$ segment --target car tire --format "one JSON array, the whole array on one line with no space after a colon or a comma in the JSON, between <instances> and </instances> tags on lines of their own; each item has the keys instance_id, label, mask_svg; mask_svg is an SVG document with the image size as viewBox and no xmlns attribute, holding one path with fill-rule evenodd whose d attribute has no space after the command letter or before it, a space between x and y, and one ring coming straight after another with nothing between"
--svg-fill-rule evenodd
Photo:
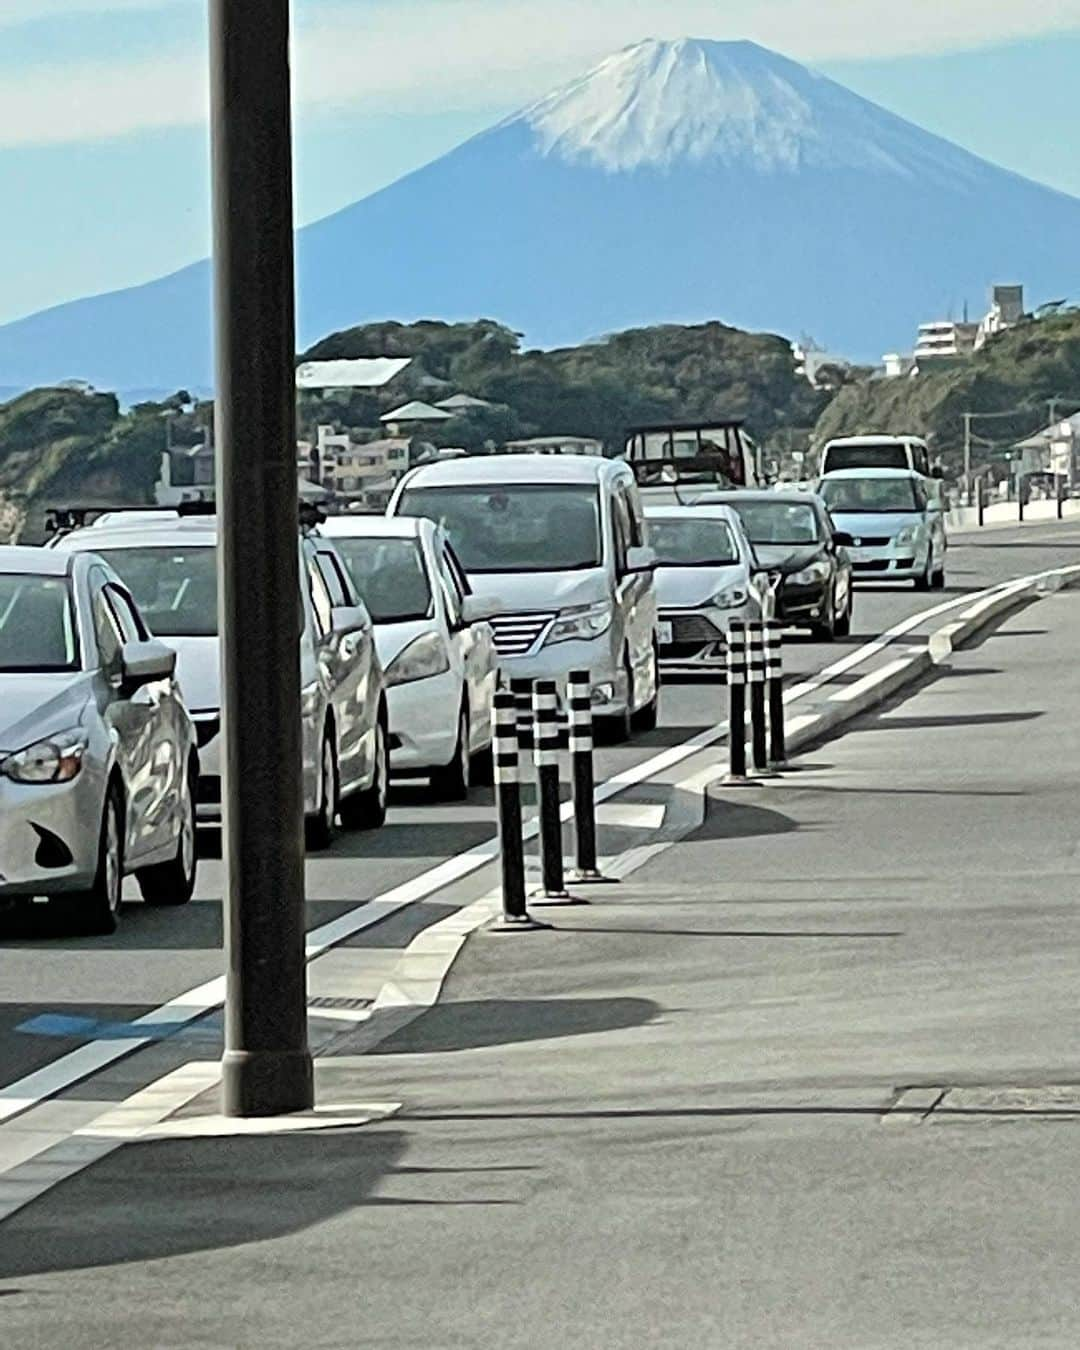
<instances>
[{"instance_id":1,"label":"car tire","mask_svg":"<svg viewBox=\"0 0 1080 1350\"><path fill-rule=\"evenodd\" d=\"M332 729L328 726L324 732L320 753L319 770L318 803L316 812L305 819L305 840L308 851L323 851L329 848L336 837L339 806L339 789L340 779Z\"/></svg>"},{"instance_id":2,"label":"car tire","mask_svg":"<svg viewBox=\"0 0 1080 1350\"><path fill-rule=\"evenodd\" d=\"M847 603L844 614L837 618L834 630L836 636L842 638L849 638L851 631L853 608L853 597L849 587Z\"/></svg>"},{"instance_id":3,"label":"car tire","mask_svg":"<svg viewBox=\"0 0 1080 1350\"><path fill-rule=\"evenodd\" d=\"M811 624L810 631L812 638L816 641L827 643L832 643L837 635L837 619L833 607L832 599L830 596L827 621Z\"/></svg>"},{"instance_id":4,"label":"car tire","mask_svg":"<svg viewBox=\"0 0 1080 1350\"><path fill-rule=\"evenodd\" d=\"M123 812L120 789L114 784L109 787L104 805L99 843L97 868L91 890L71 898L69 902L73 916L82 930L92 935L108 935L116 932L120 914L124 872Z\"/></svg>"},{"instance_id":5,"label":"car tire","mask_svg":"<svg viewBox=\"0 0 1080 1350\"><path fill-rule=\"evenodd\" d=\"M931 588L935 590L944 590L946 585L946 578L944 566L932 573L931 582Z\"/></svg>"},{"instance_id":6,"label":"car tire","mask_svg":"<svg viewBox=\"0 0 1080 1350\"><path fill-rule=\"evenodd\" d=\"M385 710L381 710L376 724L375 769L371 786L346 798L340 804L340 813L343 825L349 831L378 829L385 823L388 806L390 766L389 737Z\"/></svg>"},{"instance_id":7,"label":"car tire","mask_svg":"<svg viewBox=\"0 0 1080 1350\"><path fill-rule=\"evenodd\" d=\"M653 684L654 692L650 701L640 709L633 713L631 717L631 726L634 731L645 733L649 733L656 730L659 719L659 704L660 676L658 651L654 647L653 654Z\"/></svg>"},{"instance_id":8,"label":"car tire","mask_svg":"<svg viewBox=\"0 0 1080 1350\"><path fill-rule=\"evenodd\" d=\"M476 786L490 787L494 785L495 779L493 746L489 744L486 748L479 751L473 756L471 770L471 780Z\"/></svg>"},{"instance_id":9,"label":"car tire","mask_svg":"<svg viewBox=\"0 0 1080 1350\"><path fill-rule=\"evenodd\" d=\"M471 784L471 760L469 752L470 733L468 711L463 703L459 711L456 742L453 756L448 764L433 769L430 774L430 785L433 795L440 801L461 801L467 799Z\"/></svg>"},{"instance_id":10,"label":"car tire","mask_svg":"<svg viewBox=\"0 0 1080 1350\"><path fill-rule=\"evenodd\" d=\"M625 673L627 684L627 694L626 705L621 713L597 718L595 723L598 739L604 744L611 745L624 743L630 739L633 731L633 702L634 684L632 668L627 655L625 662Z\"/></svg>"},{"instance_id":11,"label":"car tire","mask_svg":"<svg viewBox=\"0 0 1080 1350\"><path fill-rule=\"evenodd\" d=\"M152 906L178 906L188 903L194 893L197 871L196 814L195 781L190 771L185 785L186 813L183 819L175 857L168 862L141 869L136 876L144 902Z\"/></svg>"}]
</instances>

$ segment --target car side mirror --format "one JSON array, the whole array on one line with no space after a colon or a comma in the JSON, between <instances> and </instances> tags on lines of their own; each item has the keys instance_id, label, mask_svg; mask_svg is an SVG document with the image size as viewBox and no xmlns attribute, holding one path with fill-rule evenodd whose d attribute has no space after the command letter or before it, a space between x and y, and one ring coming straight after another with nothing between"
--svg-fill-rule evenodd
<instances>
[{"instance_id":1,"label":"car side mirror","mask_svg":"<svg viewBox=\"0 0 1080 1350\"><path fill-rule=\"evenodd\" d=\"M335 634L342 635L367 630L371 625L371 618L365 606L334 606L331 615L332 630Z\"/></svg>"},{"instance_id":2,"label":"car side mirror","mask_svg":"<svg viewBox=\"0 0 1080 1350\"><path fill-rule=\"evenodd\" d=\"M155 638L144 641L126 643L121 650L120 661L121 691L128 697L146 684L173 678L176 666L176 652Z\"/></svg>"},{"instance_id":3,"label":"car side mirror","mask_svg":"<svg viewBox=\"0 0 1080 1350\"><path fill-rule=\"evenodd\" d=\"M832 536L833 546L846 548L853 546L853 537L850 533L842 531L835 531Z\"/></svg>"},{"instance_id":4,"label":"car side mirror","mask_svg":"<svg viewBox=\"0 0 1080 1350\"><path fill-rule=\"evenodd\" d=\"M469 595L464 598L461 609L463 623L467 626L488 622L498 615L502 607L501 602L495 598L489 596Z\"/></svg>"},{"instance_id":5,"label":"car side mirror","mask_svg":"<svg viewBox=\"0 0 1080 1350\"><path fill-rule=\"evenodd\" d=\"M657 566L657 554L651 546L634 546L627 549L625 572L629 574L653 572Z\"/></svg>"}]
</instances>

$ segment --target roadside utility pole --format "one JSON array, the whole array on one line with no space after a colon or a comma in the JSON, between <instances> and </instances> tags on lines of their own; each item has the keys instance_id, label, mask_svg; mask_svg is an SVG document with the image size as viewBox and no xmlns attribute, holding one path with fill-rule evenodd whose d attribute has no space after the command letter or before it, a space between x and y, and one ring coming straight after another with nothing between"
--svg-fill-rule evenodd
<instances>
[{"instance_id":1,"label":"roadside utility pole","mask_svg":"<svg viewBox=\"0 0 1080 1350\"><path fill-rule=\"evenodd\" d=\"M261 1116L301 1111L313 1104L313 1066L307 1042L300 716L298 512L295 436L293 228L288 0L210 0L215 306L219 608L224 724L224 832L227 986L223 1072L225 1113L233 1116Z\"/></svg>"},{"instance_id":2,"label":"roadside utility pole","mask_svg":"<svg viewBox=\"0 0 1080 1350\"><path fill-rule=\"evenodd\" d=\"M972 501L972 414L965 411L963 415L964 423L964 478L965 504L970 508Z\"/></svg>"}]
</instances>

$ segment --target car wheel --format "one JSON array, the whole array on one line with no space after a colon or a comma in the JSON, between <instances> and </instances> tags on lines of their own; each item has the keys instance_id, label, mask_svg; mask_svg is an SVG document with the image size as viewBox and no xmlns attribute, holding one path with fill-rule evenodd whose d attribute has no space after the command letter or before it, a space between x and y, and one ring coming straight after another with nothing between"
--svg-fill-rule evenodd
<instances>
[{"instance_id":1,"label":"car wheel","mask_svg":"<svg viewBox=\"0 0 1080 1350\"><path fill-rule=\"evenodd\" d=\"M621 713L597 718L595 724L598 737L604 744L619 744L629 740L633 729L633 705L634 685L633 672L627 655L625 662L625 674L627 690L626 706Z\"/></svg>"},{"instance_id":2,"label":"car wheel","mask_svg":"<svg viewBox=\"0 0 1080 1350\"><path fill-rule=\"evenodd\" d=\"M923 574L915 579L914 584L915 591L923 592L930 591L932 584L932 576L933 560L932 554L928 556L926 567Z\"/></svg>"},{"instance_id":3,"label":"car wheel","mask_svg":"<svg viewBox=\"0 0 1080 1350\"><path fill-rule=\"evenodd\" d=\"M176 856L168 862L142 869L136 875L144 901L152 906L177 906L187 903L194 893L197 869L196 823L195 789L193 777L189 772L184 793L184 809L181 821Z\"/></svg>"},{"instance_id":4,"label":"car wheel","mask_svg":"<svg viewBox=\"0 0 1080 1350\"><path fill-rule=\"evenodd\" d=\"M659 699L660 677L658 652L654 647L653 654L653 686L654 692L650 701L636 712L632 714L631 723L633 730L645 733L654 731L658 725L659 715Z\"/></svg>"},{"instance_id":5,"label":"car wheel","mask_svg":"<svg viewBox=\"0 0 1080 1350\"><path fill-rule=\"evenodd\" d=\"M931 582L931 587L935 590L944 590L946 585L946 578L944 566L932 573Z\"/></svg>"},{"instance_id":6,"label":"car wheel","mask_svg":"<svg viewBox=\"0 0 1080 1350\"><path fill-rule=\"evenodd\" d=\"M463 704L459 711L456 743L453 756L448 765L434 769L430 775L430 783L433 794L441 801L459 801L467 798L471 783L471 763L469 751L470 736L468 711Z\"/></svg>"},{"instance_id":7,"label":"car wheel","mask_svg":"<svg viewBox=\"0 0 1080 1350\"><path fill-rule=\"evenodd\" d=\"M312 851L322 851L330 847L336 834L339 799L339 777L336 752L332 732L328 727L324 733L320 757L318 795L318 806L315 814L305 820L305 834L307 848Z\"/></svg>"},{"instance_id":8,"label":"car wheel","mask_svg":"<svg viewBox=\"0 0 1080 1350\"><path fill-rule=\"evenodd\" d=\"M389 786L389 740L385 710L378 717L375 732L375 765L373 779L370 787L344 799L339 807L343 824L350 831L380 828L385 822L388 804Z\"/></svg>"},{"instance_id":9,"label":"car wheel","mask_svg":"<svg viewBox=\"0 0 1080 1350\"><path fill-rule=\"evenodd\" d=\"M115 785L109 788L104 807L99 844L97 869L91 889L83 895L71 898L70 904L76 921L90 934L107 935L116 931L120 913L124 871L123 815L119 790Z\"/></svg>"},{"instance_id":10,"label":"car wheel","mask_svg":"<svg viewBox=\"0 0 1080 1350\"><path fill-rule=\"evenodd\" d=\"M833 642L837 634L837 620L834 610L832 600L830 596L827 609L827 621L816 623L810 625L810 633L814 640L827 643Z\"/></svg>"},{"instance_id":11,"label":"car wheel","mask_svg":"<svg viewBox=\"0 0 1080 1350\"><path fill-rule=\"evenodd\" d=\"M848 596L844 614L837 618L834 631L837 637L846 638L850 636L853 610L853 597L849 586Z\"/></svg>"}]
</instances>

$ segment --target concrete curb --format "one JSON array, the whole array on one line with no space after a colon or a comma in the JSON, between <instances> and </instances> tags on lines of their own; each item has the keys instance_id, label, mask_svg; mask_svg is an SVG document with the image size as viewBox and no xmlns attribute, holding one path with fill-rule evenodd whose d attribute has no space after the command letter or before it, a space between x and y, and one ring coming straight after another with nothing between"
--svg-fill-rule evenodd
<instances>
[{"instance_id":1,"label":"concrete curb","mask_svg":"<svg viewBox=\"0 0 1080 1350\"><path fill-rule=\"evenodd\" d=\"M1072 566L1027 582L1008 584L1001 590L977 602L957 620L932 632L926 645L866 676L856 684L831 696L822 712L797 720L788 733L788 745L790 753L797 754L820 742L842 726L881 704L906 687L921 680L938 667L948 664L953 652L967 645L1002 615L1080 581L1080 567Z\"/></svg>"}]
</instances>

